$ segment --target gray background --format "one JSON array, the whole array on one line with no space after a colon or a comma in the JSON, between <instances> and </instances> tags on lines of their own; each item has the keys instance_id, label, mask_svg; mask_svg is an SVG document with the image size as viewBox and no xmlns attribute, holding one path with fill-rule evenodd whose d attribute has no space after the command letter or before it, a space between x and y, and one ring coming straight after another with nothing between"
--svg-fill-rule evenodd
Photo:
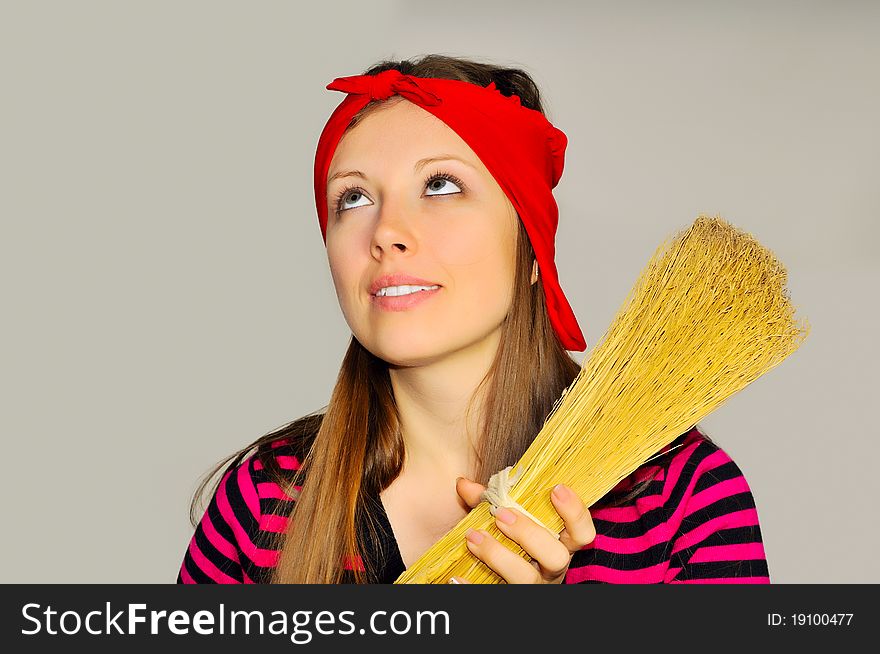
<instances>
[{"instance_id":1,"label":"gray background","mask_svg":"<svg viewBox=\"0 0 880 654\"><path fill-rule=\"evenodd\" d=\"M333 2L3 2L0 6L0 181L2 324L0 431L7 463L0 479L3 507L2 582L173 582L192 532L186 509L197 480L216 461L268 431L327 403L350 333L337 304L316 219L311 185L314 148L325 121L343 95L323 89L336 76L356 74L380 59L438 52L521 66L533 74L546 97L549 116L570 138L565 173L557 190L561 218L557 259L562 282L592 350L658 243L705 212L749 230L788 266L792 298L814 330L802 348L700 423L743 469L756 497L773 582L880 582L877 508L877 321L880 116L880 2Z\"/></svg>"}]
</instances>

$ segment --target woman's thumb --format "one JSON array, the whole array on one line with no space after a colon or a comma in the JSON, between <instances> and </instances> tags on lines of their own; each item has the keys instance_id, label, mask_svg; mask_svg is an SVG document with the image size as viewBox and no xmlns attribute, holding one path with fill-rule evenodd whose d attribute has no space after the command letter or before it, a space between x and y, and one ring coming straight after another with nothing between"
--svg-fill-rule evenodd
<instances>
[{"instance_id":1,"label":"woman's thumb","mask_svg":"<svg viewBox=\"0 0 880 654\"><path fill-rule=\"evenodd\" d=\"M471 509L480 503L482 494L486 487L464 477L458 477L456 481L456 490L458 494Z\"/></svg>"}]
</instances>

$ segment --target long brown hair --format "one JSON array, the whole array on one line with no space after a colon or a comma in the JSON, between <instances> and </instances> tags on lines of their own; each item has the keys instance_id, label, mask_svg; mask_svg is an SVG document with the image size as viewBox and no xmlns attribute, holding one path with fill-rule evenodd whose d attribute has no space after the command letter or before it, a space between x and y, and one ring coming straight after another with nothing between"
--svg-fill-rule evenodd
<instances>
[{"instance_id":1,"label":"long brown hair","mask_svg":"<svg viewBox=\"0 0 880 654\"><path fill-rule=\"evenodd\" d=\"M370 353L352 336L328 404L321 413L312 413L266 435L226 459L210 472L196 491L191 508L191 521L196 524L197 502L207 484L219 469L233 469L254 447L267 472L292 494L294 485L301 485L286 532L275 535L274 549L281 550L271 583L339 583L344 560L363 552L370 545L359 542L359 524L375 525L375 507L367 498L376 498L400 473L405 456L387 363ZM514 291L510 311L503 323L499 347L494 360L470 402L485 385L484 421L477 439L477 481L485 484L493 473L517 462L534 439L555 401L578 374L580 366L561 345L550 323L541 283L530 284L534 253L522 222L518 221ZM413 61L383 61L364 72L371 75L393 67L409 75L460 80L485 86L492 81L503 95L519 95L522 105L543 112L539 90L526 71L440 55L429 55ZM294 439L305 453L300 470L295 475L279 469L271 452L273 442L281 438ZM354 117L348 129L382 103L373 101ZM647 480L614 503L622 503L637 495L651 480ZM367 582L367 572L354 567L355 582ZM370 529L368 538L378 539L375 529Z\"/></svg>"}]
</instances>

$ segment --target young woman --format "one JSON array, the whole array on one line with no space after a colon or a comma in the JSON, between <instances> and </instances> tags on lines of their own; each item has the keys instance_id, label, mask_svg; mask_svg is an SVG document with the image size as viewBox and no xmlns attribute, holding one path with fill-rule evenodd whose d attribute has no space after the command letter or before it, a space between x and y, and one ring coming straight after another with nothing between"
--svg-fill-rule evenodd
<instances>
[{"instance_id":1,"label":"young woman","mask_svg":"<svg viewBox=\"0 0 880 654\"><path fill-rule=\"evenodd\" d=\"M191 518L196 528L178 575L178 583L390 583L477 504L491 474L518 461L538 432L555 401L581 369L566 350L583 351L587 346L558 281L554 259L557 208L551 192L562 174L566 137L545 118L538 89L525 71L432 54L415 61L384 61L360 75L337 79L327 87L347 93L320 135L315 164L315 193L320 226L339 303L353 335L328 406L262 437L225 460L208 475L193 499ZM570 489L557 485L550 497L565 526L558 539L514 508L497 511L497 526L535 559L530 564L483 531L468 533L467 547L509 583L655 583L710 582L770 583L754 499L737 464L694 426L588 509ZM200 522L195 507L209 480L224 470Z\"/></svg>"}]
</instances>

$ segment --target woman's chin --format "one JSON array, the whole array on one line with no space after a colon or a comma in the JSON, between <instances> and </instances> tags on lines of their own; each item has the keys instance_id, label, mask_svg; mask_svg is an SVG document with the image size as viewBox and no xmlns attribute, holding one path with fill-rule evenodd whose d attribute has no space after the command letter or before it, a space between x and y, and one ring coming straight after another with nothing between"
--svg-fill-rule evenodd
<instances>
[{"instance_id":1,"label":"woman's chin","mask_svg":"<svg viewBox=\"0 0 880 654\"><path fill-rule=\"evenodd\" d=\"M364 344L374 355L393 366L400 367L410 367L424 365L437 360L452 350L449 344L440 343L435 339L427 340L414 339L410 336L394 338L389 335L372 340L369 345Z\"/></svg>"},{"instance_id":2,"label":"woman's chin","mask_svg":"<svg viewBox=\"0 0 880 654\"><path fill-rule=\"evenodd\" d=\"M495 351L500 335L500 326L486 336L478 334L466 335L461 333L451 334L447 328L436 326L415 334L410 330L386 330L376 331L358 341L373 354L392 366L400 368L422 366L436 362L446 357L471 352Z\"/></svg>"},{"instance_id":3,"label":"woman's chin","mask_svg":"<svg viewBox=\"0 0 880 654\"><path fill-rule=\"evenodd\" d=\"M415 367L426 365L435 361L443 356L443 352L437 350L432 348L412 348L391 347L382 349L378 352L373 352L392 367L399 368Z\"/></svg>"}]
</instances>

